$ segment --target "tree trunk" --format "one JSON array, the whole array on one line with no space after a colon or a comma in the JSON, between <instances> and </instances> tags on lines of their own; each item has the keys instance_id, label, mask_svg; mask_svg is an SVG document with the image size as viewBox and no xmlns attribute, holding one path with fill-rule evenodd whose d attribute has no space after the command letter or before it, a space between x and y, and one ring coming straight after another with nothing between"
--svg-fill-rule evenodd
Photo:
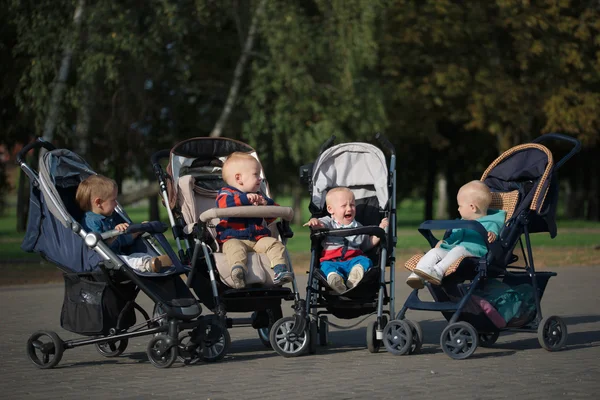
<instances>
[{"instance_id":1,"label":"tree trunk","mask_svg":"<svg viewBox=\"0 0 600 400\"><path fill-rule=\"evenodd\" d=\"M90 87L88 86L83 88L81 95L81 105L77 112L77 121L75 129L75 143L73 143L73 148L75 152L85 159L87 159L90 141L89 134L91 123L91 112L93 104Z\"/></svg>"},{"instance_id":2,"label":"tree trunk","mask_svg":"<svg viewBox=\"0 0 600 400\"><path fill-rule=\"evenodd\" d=\"M63 96L66 89L66 84L69 74L71 61L74 51L76 40L70 40L65 45L63 56L57 78L53 88L47 117L44 124L43 138L47 141L52 142L54 137L54 132L56 125ZM79 0L75 10L73 19L74 29L78 37L82 20L82 15L86 4L86 0Z\"/></svg>"},{"instance_id":3,"label":"tree trunk","mask_svg":"<svg viewBox=\"0 0 600 400\"><path fill-rule=\"evenodd\" d=\"M430 156L427 164L427 168L425 186L425 198L424 219L429 220L433 219L433 210L435 190L436 176L437 169L436 166L436 157L434 152L430 152Z\"/></svg>"},{"instance_id":4,"label":"tree trunk","mask_svg":"<svg viewBox=\"0 0 600 400\"><path fill-rule=\"evenodd\" d=\"M254 14L245 44L241 55L234 71L234 76L232 84L230 88L226 102L221 114L210 135L210 137L220 137L235 104L241 83L241 79L254 43L254 39L257 28L259 18L263 12L266 4L266 0L261 0Z\"/></svg>"},{"instance_id":5,"label":"tree trunk","mask_svg":"<svg viewBox=\"0 0 600 400\"><path fill-rule=\"evenodd\" d=\"M447 219L448 217L447 210L448 204L447 183L446 179L443 175L439 175L437 182L437 193L438 195L435 219Z\"/></svg>"}]
</instances>

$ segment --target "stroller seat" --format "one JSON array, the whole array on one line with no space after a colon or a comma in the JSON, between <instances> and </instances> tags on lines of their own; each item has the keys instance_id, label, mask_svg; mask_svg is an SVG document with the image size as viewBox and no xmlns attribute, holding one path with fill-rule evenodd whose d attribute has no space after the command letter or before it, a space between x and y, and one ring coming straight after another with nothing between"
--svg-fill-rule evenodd
<instances>
[{"instance_id":1,"label":"stroller seat","mask_svg":"<svg viewBox=\"0 0 600 400\"><path fill-rule=\"evenodd\" d=\"M506 212L505 223L510 220L515 210L519 200L519 193L517 189L509 192L492 192L492 200L489 209L502 210ZM475 269L480 258L481 257L467 257L463 256L456 260L448 269L444 276L448 276L460 269L461 275L472 276L476 273ZM411 272L415 269L418 263L424 255L424 253L420 253L412 256L405 262L404 267Z\"/></svg>"}]
</instances>

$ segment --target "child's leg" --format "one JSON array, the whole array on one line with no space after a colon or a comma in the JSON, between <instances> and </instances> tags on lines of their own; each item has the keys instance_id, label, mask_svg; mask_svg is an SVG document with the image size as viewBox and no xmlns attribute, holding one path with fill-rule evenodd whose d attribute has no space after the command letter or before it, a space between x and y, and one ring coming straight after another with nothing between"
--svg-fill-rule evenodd
<instances>
[{"instance_id":1,"label":"child's leg","mask_svg":"<svg viewBox=\"0 0 600 400\"><path fill-rule=\"evenodd\" d=\"M364 256L359 256L347 261L346 267L350 269L347 273L348 278L347 283L348 288L352 288L356 286L362 279L365 272L369 270L372 266L372 261L368 257Z\"/></svg>"},{"instance_id":2,"label":"child's leg","mask_svg":"<svg viewBox=\"0 0 600 400\"><path fill-rule=\"evenodd\" d=\"M440 274L435 268L436 264L446 257L449 251L439 248L432 248L421 258L413 272L418 276L434 284L439 285L443 277L443 273Z\"/></svg>"},{"instance_id":3,"label":"child's leg","mask_svg":"<svg viewBox=\"0 0 600 400\"><path fill-rule=\"evenodd\" d=\"M327 280L328 284L332 289L338 293L341 293L347 290L346 286L344 283L344 279L340 271L341 265L340 267L341 262L327 261L322 261L320 268Z\"/></svg>"},{"instance_id":4,"label":"child's leg","mask_svg":"<svg viewBox=\"0 0 600 400\"><path fill-rule=\"evenodd\" d=\"M245 276L247 268L247 253L249 249L247 244L240 240L236 239L229 239L223 244L222 248L225 255L231 268L231 278L235 289L240 289L245 287Z\"/></svg>"},{"instance_id":5,"label":"child's leg","mask_svg":"<svg viewBox=\"0 0 600 400\"><path fill-rule=\"evenodd\" d=\"M436 264L435 268L439 274L443 277L452 264L460 258L465 257L474 256L473 254L467 251L464 247L460 246L456 246L448 252L446 256Z\"/></svg>"},{"instance_id":6,"label":"child's leg","mask_svg":"<svg viewBox=\"0 0 600 400\"><path fill-rule=\"evenodd\" d=\"M291 282L293 278L292 272L288 269L284 255L286 250L284 244L272 237L263 237L254 244L253 250L258 253L262 253L266 254L270 261L274 272L274 276L273 280L276 285L285 284L283 283Z\"/></svg>"},{"instance_id":7,"label":"child's leg","mask_svg":"<svg viewBox=\"0 0 600 400\"><path fill-rule=\"evenodd\" d=\"M154 257L149 255L145 253L134 253L127 255L119 255L128 265L134 269L144 272L159 272L164 267L168 267L174 264L172 262L168 255L162 255Z\"/></svg>"}]
</instances>

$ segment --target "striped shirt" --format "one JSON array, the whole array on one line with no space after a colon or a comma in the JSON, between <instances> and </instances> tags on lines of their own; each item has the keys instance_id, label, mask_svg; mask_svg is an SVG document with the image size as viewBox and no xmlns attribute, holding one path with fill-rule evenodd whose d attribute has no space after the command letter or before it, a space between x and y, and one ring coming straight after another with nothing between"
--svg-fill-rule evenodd
<instances>
[{"instance_id":1,"label":"striped shirt","mask_svg":"<svg viewBox=\"0 0 600 400\"><path fill-rule=\"evenodd\" d=\"M368 250L371 246L370 236L364 235L355 235L344 237L327 236L322 242L323 249L321 255L320 262L327 261L345 261L364 254L364 250ZM355 228L363 226L359 222L355 220L348 225L342 225L329 216L318 218L323 224L325 228L334 230L344 228Z\"/></svg>"},{"instance_id":2,"label":"striped shirt","mask_svg":"<svg viewBox=\"0 0 600 400\"><path fill-rule=\"evenodd\" d=\"M243 240L248 240L257 241L262 238L270 236L272 232L265 226L275 220L275 218L270 218L266 219L260 218L237 218L232 217L228 218L223 218L216 227L217 235L217 240L221 243L233 238ZM231 186L226 186L219 191L216 200L216 206L219 208L224 208L242 206L251 206L252 204L248 199L247 194ZM258 193L267 201L267 205L279 205L262 193Z\"/></svg>"}]
</instances>

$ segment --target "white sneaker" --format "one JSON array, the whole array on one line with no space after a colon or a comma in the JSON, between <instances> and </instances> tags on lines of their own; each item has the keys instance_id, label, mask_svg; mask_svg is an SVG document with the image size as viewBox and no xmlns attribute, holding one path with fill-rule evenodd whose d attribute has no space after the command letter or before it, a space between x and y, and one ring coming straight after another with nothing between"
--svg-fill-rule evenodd
<instances>
[{"instance_id":1,"label":"white sneaker","mask_svg":"<svg viewBox=\"0 0 600 400\"><path fill-rule=\"evenodd\" d=\"M424 280L417 275L416 273L412 272L408 277L406 281L407 285L414 289L423 289L424 287Z\"/></svg>"},{"instance_id":2,"label":"white sneaker","mask_svg":"<svg viewBox=\"0 0 600 400\"><path fill-rule=\"evenodd\" d=\"M343 279L341 275L337 273L333 272L328 275L327 280L328 285L336 292L338 293L342 293L346 291L347 289Z\"/></svg>"},{"instance_id":3,"label":"white sneaker","mask_svg":"<svg viewBox=\"0 0 600 400\"><path fill-rule=\"evenodd\" d=\"M346 285L350 289L356 286L362 279L364 275L364 268L360 265L354 265L350 271Z\"/></svg>"},{"instance_id":4,"label":"white sneaker","mask_svg":"<svg viewBox=\"0 0 600 400\"><path fill-rule=\"evenodd\" d=\"M420 277L429 282L436 285L440 285L443 275L436 270L434 266L423 266L415 268L413 272Z\"/></svg>"}]
</instances>

